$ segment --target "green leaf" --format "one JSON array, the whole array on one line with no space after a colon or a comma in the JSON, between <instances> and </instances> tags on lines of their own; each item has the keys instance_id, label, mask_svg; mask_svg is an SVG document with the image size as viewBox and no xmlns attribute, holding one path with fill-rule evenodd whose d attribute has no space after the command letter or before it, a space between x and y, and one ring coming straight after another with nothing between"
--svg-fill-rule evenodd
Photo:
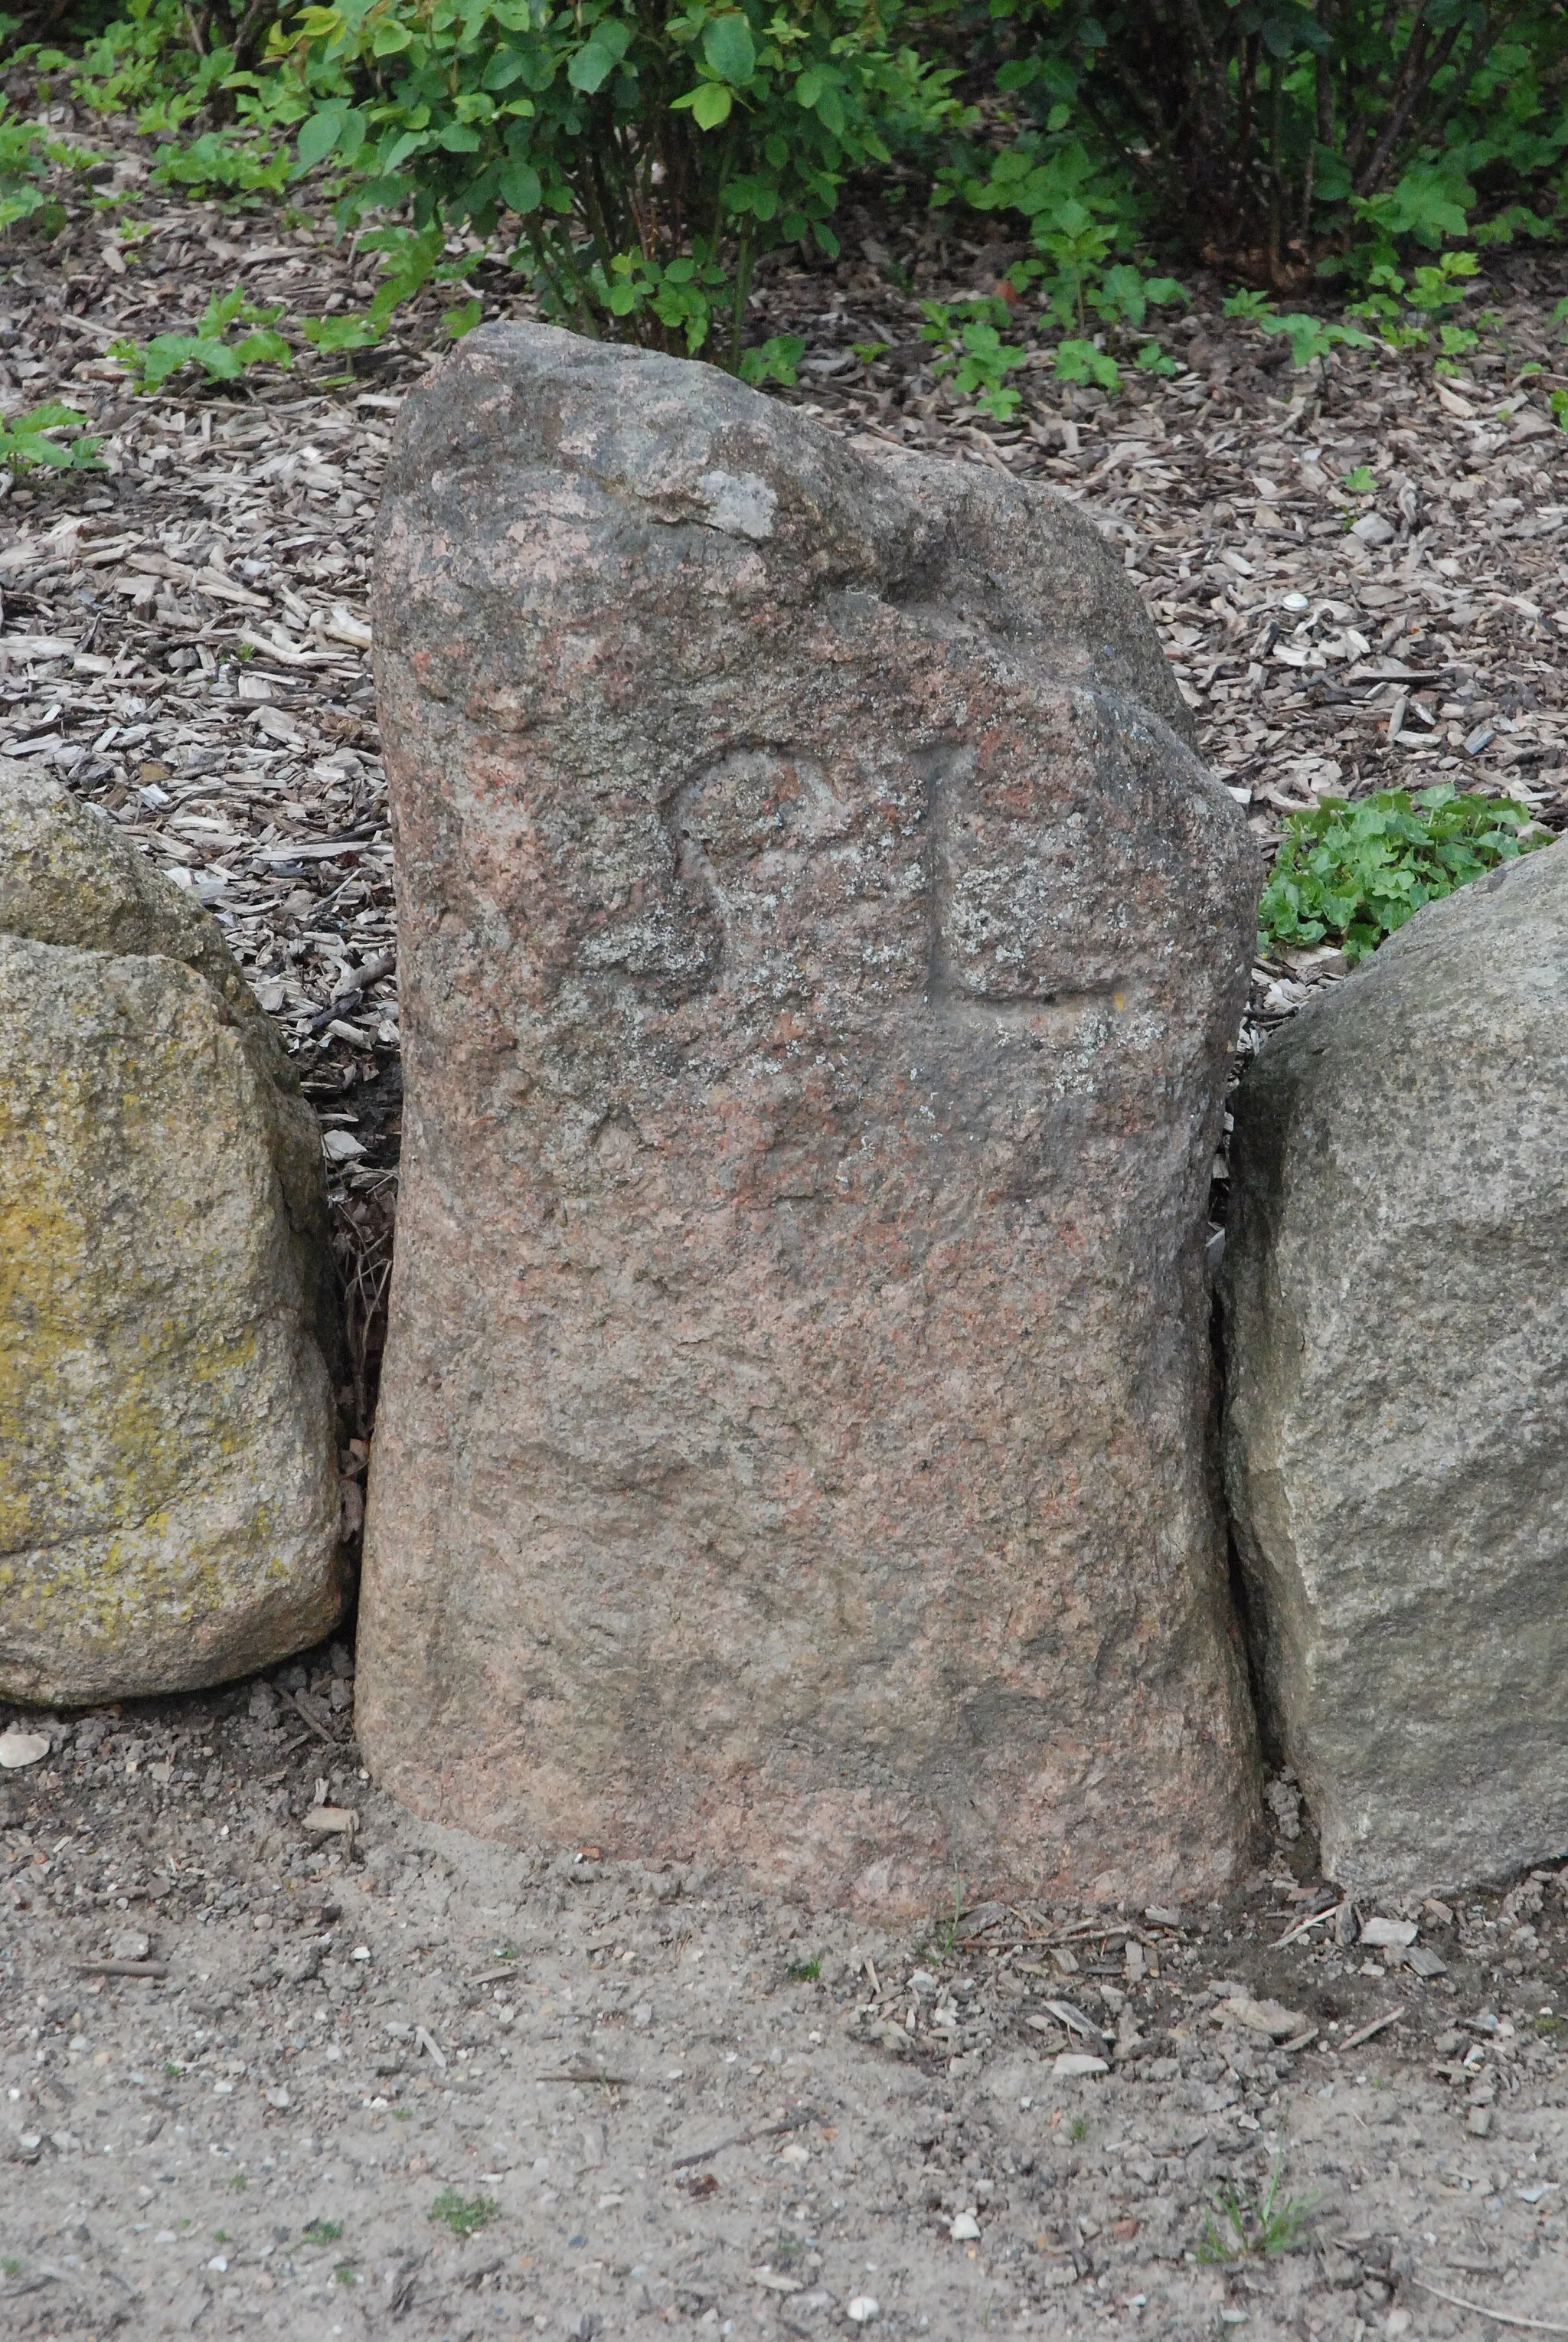
<instances>
[{"instance_id":1,"label":"green leaf","mask_svg":"<svg viewBox=\"0 0 1568 2342\"><path fill-rule=\"evenodd\" d=\"M728 119L732 109L733 100L730 89L719 83L704 83L692 96L691 111L698 125L706 131L716 128Z\"/></svg>"},{"instance_id":2,"label":"green leaf","mask_svg":"<svg viewBox=\"0 0 1568 2342\"><path fill-rule=\"evenodd\" d=\"M60 427L85 425L86 418L81 412L56 401L50 401L16 417L11 427L17 430L42 431Z\"/></svg>"},{"instance_id":3,"label":"green leaf","mask_svg":"<svg viewBox=\"0 0 1568 2342\"><path fill-rule=\"evenodd\" d=\"M592 39L574 54L568 65L567 78L573 87L586 95L595 94L614 71L618 59L609 47L596 38Z\"/></svg>"},{"instance_id":4,"label":"green leaf","mask_svg":"<svg viewBox=\"0 0 1568 2342\"><path fill-rule=\"evenodd\" d=\"M834 136L842 135L846 128L847 120L842 94L835 83L828 82L816 99L814 109L819 119Z\"/></svg>"},{"instance_id":5,"label":"green leaf","mask_svg":"<svg viewBox=\"0 0 1568 2342\"><path fill-rule=\"evenodd\" d=\"M1110 392L1119 389L1121 385L1120 371L1114 360L1106 353L1099 351L1090 340L1072 337L1058 345L1054 368L1056 378L1071 382L1094 384Z\"/></svg>"},{"instance_id":6,"label":"green leaf","mask_svg":"<svg viewBox=\"0 0 1568 2342\"><path fill-rule=\"evenodd\" d=\"M335 149L343 132L348 111L345 105L336 104L321 109L302 125L296 137L296 149L302 172L315 166Z\"/></svg>"},{"instance_id":7,"label":"green leaf","mask_svg":"<svg viewBox=\"0 0 1568 2342\"><path fill-rule=\"evenodd\" d=\"M243 362L236 349L222 342L202 338L195 342L191 355L204 369L212 380L232 380L237 378L243 370Z\"/></svg>"},{"instance_id":8,"label":"green leaf","mask_svg":"<svg viewBox=\"0 0 1568 2342\"><path fill-rule=\"evenodd\" d=\"M299 328L302 337L325 355L373 345L381 338L379 330L367 315L335 315L321 318L302 320Z\"/></svg>"},{"instance_id":9,"label":"green leaf","mask_svg":"<svg viewBox=\"0 0 1568 2342\"><path fill-rule=\"evenodd\" d=\"M508 87L525 73L528 61L525 52L514 48L501 48L491 57L482 76L481 86L487 92L497 92Z\"/></svg>"},{"instance_id":10,"label":"green leaf","mask_svg":"<svg viewBox=\"0 0 1568 2342\"><path fill-rule=\"evenodd\" d=\"M260 363L275 364L286 368L292 364L292 353L286 341L275 331L265 330L249 335L234 346L233 354L240 367Z\"/></svg>"},{"instance_id":11,"label":"green leaf","mask_svg":"<svg viewBox=\"0 0 1568 2342\"><path fill-rule=\"evenodd\" d=\"M69 450L34 432L19 431L13 435L7 435L15 454L29 463L41 463L54 468L69 468L73 461Z\"/></svg>"},{"instance_id":12,"label":"green leaf","mask_svg":"<svg viewBox=\"0 0 1568 2342\"><path fill-rule=\"evenodd\" d=\"M507 165L500 175L499 185L502 197L511 210L524 216L539 208L542 200L543 189L539 173L527 164L514 163Z\"/></svg>"},{"instance_id":13,"label":"green leaf","mask_svg":"<svg viewBox=\"0 0 1568 2342\"><path fill-rule=\"evenodd\" d=\"M1260 909L1261 949L1340 941L1353 962L1366 956L1421 907L1497 864L1552 842L1546 835L1518 835L1532 819L1528 808L1511 801L1457 796L1446 782L1411 797L1403 791L1385 791L1353 806L1342 799L1325 799L1313 810L1291 816Z\"/></svg>"},{"instance_id":14,"label":"green leaf","mask_svg":"<svg viewBox=\"0 0 1568 2342\"><path fill-rule=\"evenodd\" d=\"M703 34L703 55L710 69L723 81L737 87L750 79L756 68L756 51L750 25L744 14L737 10L710 18Z\"/></svg>"}]
</instances>

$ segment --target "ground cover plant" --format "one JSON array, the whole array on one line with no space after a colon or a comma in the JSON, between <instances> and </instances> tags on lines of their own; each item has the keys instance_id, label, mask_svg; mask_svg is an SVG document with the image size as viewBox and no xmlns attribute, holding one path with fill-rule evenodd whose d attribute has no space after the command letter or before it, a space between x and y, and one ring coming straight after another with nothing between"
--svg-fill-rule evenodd
<instances>
[{"instance_id":1,"label":"ground cover plant","mask_svg":"<svg viewBox=\"0 0 1568 2342\"><path fill-rule=\"evenodd\" d=\"M1380 790L1357 805L1333 796L1289 817L1260 906L1260 949L1264 952L1337 943L1352 965L1367 956L1426 904L1442 898L1486 870L1551 843L1550 833L1534 828L1531 808L1506 797L1456 794L1451 783L1440 783L1413 794L1403 790Z\"/></svg>"}]
</instances>

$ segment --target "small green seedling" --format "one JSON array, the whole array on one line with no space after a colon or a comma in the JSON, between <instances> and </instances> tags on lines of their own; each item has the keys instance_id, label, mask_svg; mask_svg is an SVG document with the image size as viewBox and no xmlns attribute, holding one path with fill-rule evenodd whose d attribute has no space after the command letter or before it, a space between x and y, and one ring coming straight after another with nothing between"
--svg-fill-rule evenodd
<instances>
[{"instance_id":1,"label":"small green seedling","mask_svg":"<svg viewBox=\"0 0 1568 2342\"><path fill-rule=\"evenodd\" d=\"M289 344L274 328L284 305L264 309L250 302L240 286L229 293L212 297L195 333L157 335L145 348L124 337L111 344L111 353L135 376L135 386L141 393L155 393L175 373L190 364L199 366L210 381L233 381L250 366L265 364L287 367L293 362ZM231 329L236 326L254 328L231 340Z\"/></svg>"},{"instance_id":2,"label":"small green seedling","mask_svg":"<svg viewBox=\"0 0 1568 2342\"><path fill-rule=\"evenodd\" d=\"M1264 293L1250 289L1239 289L1224 299L1223 305L1223 315L1259 323L1276 315L1272 302Z\"/></svg>"},{"instance_id":3,"label":"small green seedling","mask_svg":"<svg viewBox=\"0 0 1568 2342\"><path fill-rule=\"evenodd\" d=\"M0 423L0 462L14 476L37 465L57 470L103 470L101 436L85 435L87 417L76 410L57 402L50 402ZM67 434L63 440L55 434Z\"/></svg>"},{"instance_id":4,"label":"small green seedling","mask_svg":"<svg viewBox=\"0 0 1568 2342\"><path fill-rule=\"evenodd\" d=\"M22 221L31 220L36 231L46 236L56 235L66 224L65 207L52 198L45 183L51 165L83 172L103 160L102 156L52 137L44 123L14 119L7 102L0 96L0 235ZM6 19L7 29L14 29L17 19Z\"/></svg>"},{"instance_id":5,"label":"small green seedling","mask_svg":"<svg viewBox=\"0 0 1568 2342\"><path fill-rule=\"evenodd\" d=\"M1318 2197L1281 2197L1284 2162L1283 2153L1276 2156L1268 2189L1261 2199L1246 2186L1226 2186L1214 2201L1196 2251L1199 2261L1211 2265L1222 2265L1248 2257L1273 2257L1292 2251L1303 2242Z\"/></svg>"},{"instance_id":6,"label":"small green seedling","mask_svg":"<svg viewBox=\"0 0 1568 2342\"><path fill-rule=\"evenodd\" d=\"M869 340L852 344L852 350L858 362L864 366L872 366L886 355L893 345L885 341Z\"/></svg>"},{"instance_id":7,"label":"small green seedling","mask_svg":"<svg viewBox=\"0 0 1568 2342\"><path fill-rule=\"evenodd\" d=\"M358 2273L354 2265L345 2262L338 2264L335 2268L334 2276L336 2282L345 2286L352 2286L359 2281Z\"/></svg>"},{"instance_id":8,"label":"small green seedling","mask_svg":"<svg viewBox=\"0 0 1568 2342\"><path fill-rule=\"evenodd\" d=\"M805 346L803 337L792 335L774 335L742 353L739 368L740 377L755 387L772 380L785 387L794 386L798 377L798 369Z\"/></svg>"},{"instance_id":9,"label":"small green seedling","mask_svg":"<svg viewBox=\"0 0 1568 2342\"><path fill-rule=\"evenodd\" d=\"M466 2199L450 2187L443 2191L431 2207L429 2217L446 2226L455 2237L466 2239L484 2227L499 2214L500 2207L496 2201L481 2196Z\"/></svg>"},{"instance_id":10,"label":"small green seedling","mask_svg":"<svg viewBox=\"0 0 1568 2342\"><path fill-rule=\"evenodd\" d=\"M1029 353L1021 345L1003 342L1000 329L1012 321L1008 305L999 298L950 305L928 301L920 304L924 320L921 337L934 346L932 374L938 381L950 374L959 396L974 396L979 406L994 419L1004 422L1016 412L1021 394L1005 380L1008 374L1025 364Z\"/></svg>"},{"instance_id":11,"label":"small green seedling","mask_svg":"<svg viewBox=\"0 0 1568 2342\"><path fill-rule=\"evenodd\" d=\"M322 354L330 355L374 345L381 339L381 328L366 315L349 314L302 320L299 328L302 337Z\"/></svg>"},{"instance_id":12,"label":"small green seedling","mask_svg":"<svg viewBox=\"0 0 1568 2342\"><path fill-rule=\"evenodd\" d=\"M1223 300L1223 314L1257 325L1265 335L1285 336L1290 344L1293 366L1300 372L1320 359L1326 364L1336 345L1369 349L1377 346L1373 337L1360 327L1325 320L1303 313L1278 314L1268 296L1257 291L1241 290Z\"/></svg>"},{"instance_id":13,"label":"small green seedling","mask_svg":"<svg viewBox=\"0 0 1568 2342\"><path fill-rule=\"evenodd\" d=\"M814 1957L804 1962L791 1966L787 1972L790 1980L799 1983L814 1983L821 1978L821 1961L819 1957Z\"/></svg>"},{"instance_id":14,"label":"small green seedling","mask_svg":"<svg viewBox=\"0 0 1568 2342\"><path fill-rule=\"evenodd\" d=\"M0 2273L9 2279L21 2274L23 2264L19 2258L12 2257L0 2258Z\"/></svg>"},{"instance_id":15,"label":"small green seedling","mask_svg":"<svg viewBox=\"0 0 1568 2342\"><path fill-rule=\"evenodd\" d=\"M1363 465L1359 465L1345 473L1342 484L1348 493L1358 495L1372 495L1378 493L1379 483L1370 468Z\"/></svg>"},{"instance_id":16,"label":"small green seedling","mask_svg":"<svg viewBox=\"0 0 1568 2342\"><path fill-rule=\"evenodd\" d=\"M1121 374L1116 360L1087 338L1070 338L1059 344L1055 354L1054 378L1071 383L1093 385L1113 395L1121 388Z\"/></svg>"},{"instance_id":17,"label":"small green seedling","mask_svg":"<svg viewBox=\"0 0 1568 2342\"><path fill-rule=\"evenodd\" d=\"M1303 371L1317 360L1327 361L1335 346L1370 349L1375 346L1373 337L1358 327L1324 320L1300 312L1260 320L1264 334L1285 335L1290 342L1293 368Z\"/></svg>"},{"instance_id":18,"label":"small green seedling","mask_svg":"<svg viewBox=\"0 0 1568 2342\"><path fill-rule=\"evenodd\" d=\"M964 1890L963 1881L955 1867L953 1909L950 1917L944 1920L927 1948L929 1956L941 1964L952 1958L962 1925Z\"/></svg>"},{"instance_id":19,"label":"small green seedling","mask_svg":"<svg viewBox=\"0 0 1568 2342\"><path fill-rule=\"evenodd\" d=\"M309 2223L302 2231L303 2241L313 2246L325 2246L338 2240L344 2232L341 2223L324 2218L317 2218Z\"/></svg>"},{"instance_id":20,"label":"small green seedling","mask_svg":"<svg viewBox=\"0 0 1568 2342\"><path fill-rule=\"evenodd\" d=\"M1090 2126L1088 2118L1083 2116L1074 2117L1069 2127L1069 2137L1074 2143L1080 2143L1088 2136Z\"/></svg>"},{"instance_id":21,"label":"small green seedling","mask_svg":"<svg viewBox=\"0 0 1568 2342\"><path fill-rule=\"evenodd\" d=\"M246 2176L241 2173L234 2176L228 2183L231 2190L237 2193L245 2191L248 2184Z\"/></svg>"},{"instance_id":22,"label":"small green seedling","mask_svg":"<svg viewBox=\"0 0 1568 2342\"><path fill-rule=\"evenodd\" d=\"M224 200L228 209L254 206L264 195L282 194L294 160L286 144L270 149L261 139L232 137L212 130L183 145L168 144L155 150L152 176L160 185L185 187L196 200Z\"/></svg>"}]
</instances>

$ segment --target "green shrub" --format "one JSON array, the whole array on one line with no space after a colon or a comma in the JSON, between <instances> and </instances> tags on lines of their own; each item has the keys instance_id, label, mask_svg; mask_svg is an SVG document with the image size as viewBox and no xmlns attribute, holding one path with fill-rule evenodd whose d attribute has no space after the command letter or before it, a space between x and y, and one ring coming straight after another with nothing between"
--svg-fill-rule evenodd
<instances>
[{"instance_id":1,"label":"green shrub","mask_svg":"<svg viewBox=\"0 0 1568 2342\"><path fill-rule=\"evenodd\" d=\"M652 5L652 0L473 0L461 11L449 0L340 0L304 10L291 69L316 101L297 134L300 166L349 165L361 175L347 212L413 200L415 228L467 223L489 235L504 222L551 316L578 328L684 353L706 349L736 365L754 257L773 245L799 240L835 255L832 216L850 173L890 163L893 141L929 134L957 118L948 70L894 43L901 0L742 0L742 5Z\"/></svg>"},{"instance_id":2,"label":"green shrub","mask_svg":"<svg viewBox=\"0 0 1568 2342\"><path fill-rule=\"evenodd\" d=\"M1553 0L1521 0L1499 8L1457 0L993 0L974 61L1017 106L1016 124L1033 169L1081 144L1090 159L1101 221L1131 214L1188 254L1234 265L1246 255L1276 282L1317 262L1329 244L1360 279L1409 242L1433 249L1469 234L1478 211L1497 240L1546 226L1534 198L1555 209L1568 139L1563 81L1568 65L1568 14Z\"/></svg>"},{"instance_id":3,"label":"green shrub","mask_svg":"<svg viewBox=\"0 0 1568 2342\"><path fill-rule=\"evenodd\" d=\"M1499 864L1553 842L1546 834L1523 835L1533 818L1528 807L1510 799L1459 795L1446 782L1419 792L1383 791L1358 804L1326 797L1315 808L1291 816L1260 906L1260 952L1337 943L1353 964L1367 956L1420 908Z\"/></svg>"}]
</instances>

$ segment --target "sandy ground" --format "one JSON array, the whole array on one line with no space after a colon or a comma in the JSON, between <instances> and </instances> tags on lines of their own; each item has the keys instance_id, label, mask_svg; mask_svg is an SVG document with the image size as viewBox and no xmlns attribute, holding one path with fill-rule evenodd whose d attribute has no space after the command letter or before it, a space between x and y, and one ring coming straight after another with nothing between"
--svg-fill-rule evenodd
<instances>
[{"instance_id":1,"label":"sandy ground","mask_svg":"<svg viewBox=\"0 0 1568 2342\"><path fill-rule=\"evenodd\" d=\"M0 1781L0 2335L553 2335L1100 2334L1423 2337L1567 2330L1564 1874L1538 1874L1454 1906L1343 1911L1314 1873L1309 1826L1224 1909L1010 1912L958 1881L954 1912L898 1940L747 1896L702 1861L661 1870L478 1847L401 1816L364 1777L351 1740L353 1655L343 1646L217 1695L44 1721L52 1756ZM53 126L113 152L112 178L63 188L66 232L1 255L0 406L66 396L105 434L108 473L21 482L0 510L0 751L42 757L215 911L323 1115L359 1374L345 1399L345 1471L364 1473L397 1159L399 1020L385 793L365 647L369 535L388 430L439 342L434 295L345 382L301 345L292 372L133 398L107 345L184 323L237 281L294 319L366 300L375 267L303 214L226 213L156 189L143 142L54 105ZM1568 806L1568 696L1562 679L1568 442L1553 424L1555 267L1505 259L1476 296L1500 321L1465 374L1440 387L1416 359L1297 376L1204 285L1170 338L1180 371L1111 402L1027 369L1021 415L999 429L931 375L915 301L990 290L1007 257L935 222L851 214L838 267L764 272L758 326L807 336L803 399L833 424L1044 478L1096 515L1143 589L1213 760L1267 847L1290 807L1398 781L1509 788L1556 827ZM1260 964L1246 1042L1305 996L1308 970ZM1359 1937L1376 1918L1415 1923L1422 1973ZM504 268L474 279L490 314L526 307ZM305 1827L320 1802L356 1813L353 1840ZM1058 2056L1097 2056L1105 2073L1057 2073ZM1282 1828L1297 1826L1290 1784L1273 1785ZM105 1957L158 1974L92 1973Z\"/></svg>"},{"instance_id":2,"label":"sandy ground","mask_svg":"<svg viewBox=\"0 0 1568 2342\"><path fill-rule=\"evenodd\" d=\"M1351 1912L1313 1874L1310 1834L1284 1840L1233 1905L1144 1912L1014 1911L964 1895L927 1929L895 1937L740 1891L701 1857L661 1869L484 1846L404 1816L366 1781L352 1740L352 1656L343 1646L221 1694L41 1721L55 1753L0 1786L0 2332L19 2337L267 2333L409 2336L824 2335L864 2325L892 2337L1041 2334L1476 2337L1510 2330L1443 2297L1568 2331L1568 2071L1562 2053L1568 1872L1535 1872L1505 1894ZM1403 1916L1427 1977L1359 1938ZM322 1802L358 1817L352 1839L307 1827ZM95 1973L103 1957L154 1967L145 1977ZM1059 2073L1059 2056L1096 2057L1104 2072Z\"/></svg>"}]
</instances>

